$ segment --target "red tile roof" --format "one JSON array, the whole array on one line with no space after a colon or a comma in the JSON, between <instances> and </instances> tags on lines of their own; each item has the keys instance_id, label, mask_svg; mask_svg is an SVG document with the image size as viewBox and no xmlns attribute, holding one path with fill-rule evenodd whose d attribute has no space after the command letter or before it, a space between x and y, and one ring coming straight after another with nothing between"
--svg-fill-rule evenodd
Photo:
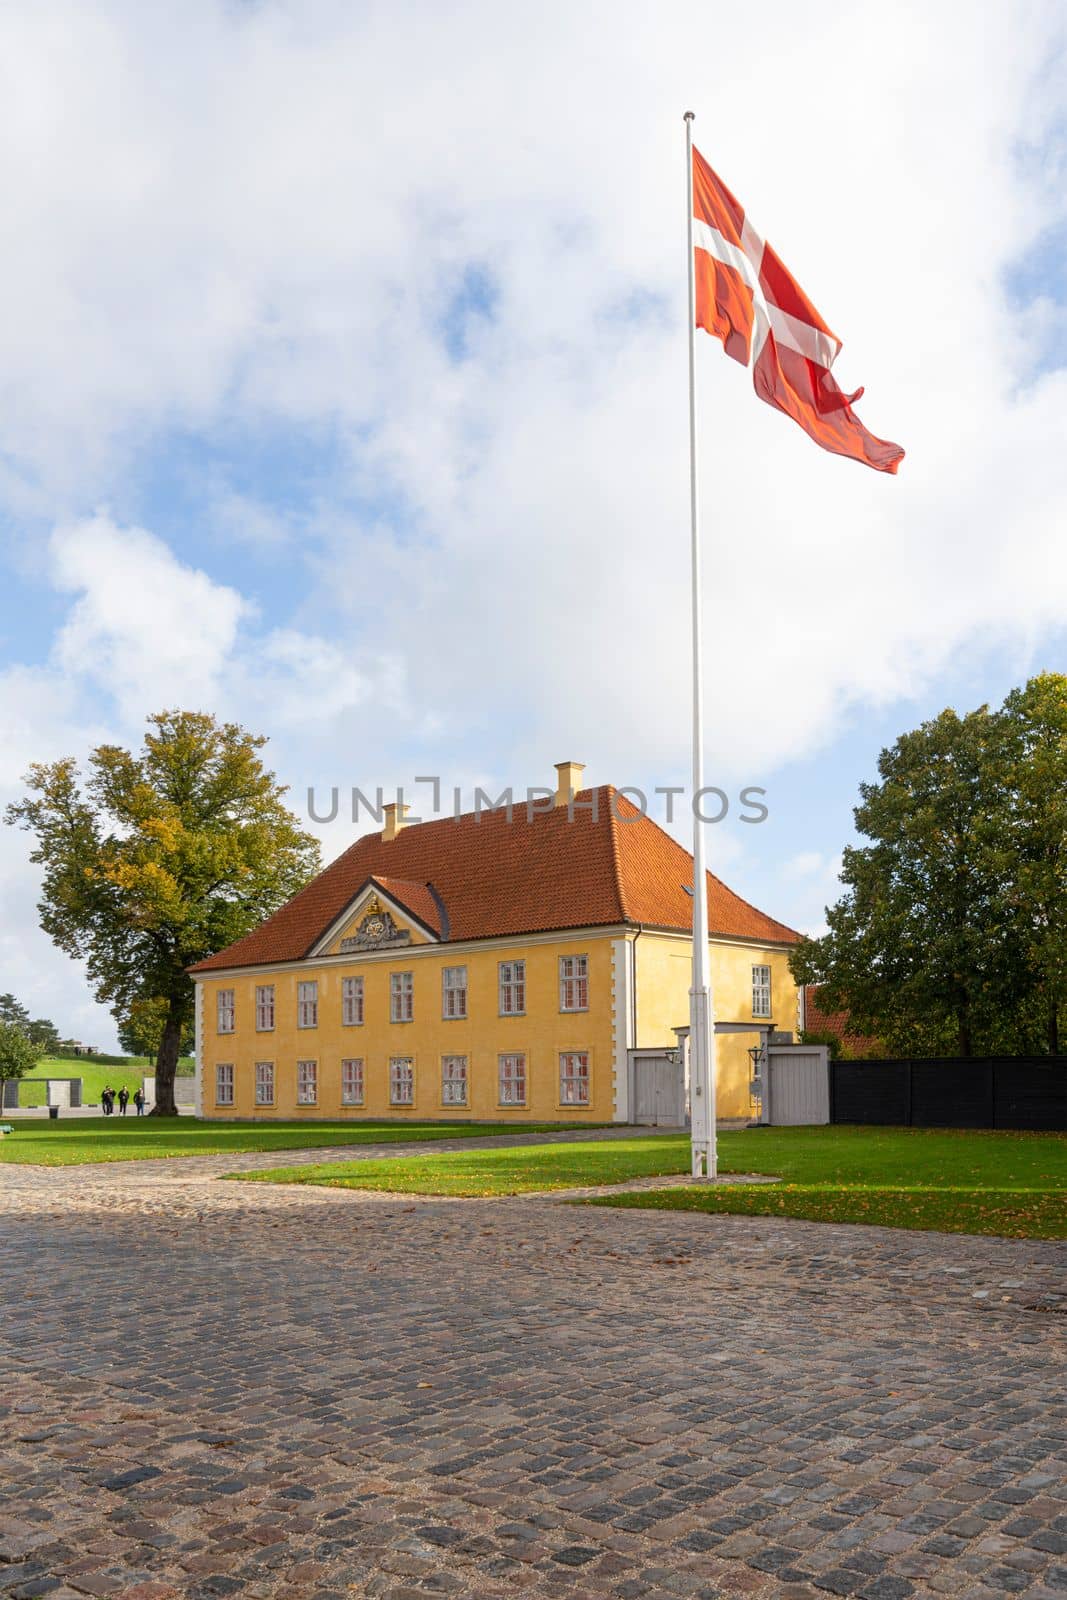
<instances>
[{"instance_id":1,"label":"red tile roof","mask_svg":"<svg viewBox=\"0 0 1067 1600\"><path fill-rule=\"evenodd\" d=\"M441 907L426 883L383 875L377 872L368 881L378 887L439 938L446 935L442 924ZM362 886L354 891L358 896Z\"/></svg>"},{"instance_id":2,"label":"red tile roof","mask_svg":"<svg viewBox=\"0 0 1067 1600\"><path fill-rule=\"evenodd\" d=\"M510 818L504 809L409 825L388 842L379 834L362 836L287 904L244 938L190 969L195 972L297 960L305 957L372 877L385 887L403 881L395 896L431 927L441 928L423 914L434 890L444 904L450 940L468 940L590 926L636 924L688 932L692 924L692 856L609 785L577 795L572 820L565 805L529 815L525 803L515 805ZM761 912L708 873L709 926L713 934L770 943L793 943L800 936L792 929ZM421 887L424 897L421 912L408 896Z\"/></svg>"},{"instance_id":3,"label":"red tile roof","mask_svg":"<svg viewBox=\"0 0 1067 1600\"><path fill-rule=\"evenodd\" d=\"M818 986L806 985L804 991L805 1032L836 1038L850 1057L876 1056L882 1053L882 1047L879 1041L856 1030L853 1026L850 1015L846 1010L832 1011L823 1009L818 1000Z\"/></svg>"}]
</instances>

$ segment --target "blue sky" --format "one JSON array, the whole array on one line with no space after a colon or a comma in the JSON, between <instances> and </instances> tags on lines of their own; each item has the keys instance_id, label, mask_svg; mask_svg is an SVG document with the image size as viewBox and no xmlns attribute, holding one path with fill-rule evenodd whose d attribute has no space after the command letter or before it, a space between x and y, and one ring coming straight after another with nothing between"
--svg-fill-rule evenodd
<instances>
[{"instance_id":1,"label":"blue sky","mask_svg":"<svg viewBox=\"0 0 1067 1600\"><path fill-rule=\"evenodd\" d=\"M818 928L858 793L884 744L944 706L997 701L1029 672L1067 662L1067 480L1067 250L1062 19L1054 5L1035 5L1023 38L1011 7L989 7L980 38L962 34L952 5L900 6L892 39L847 4L825 6L816 29L783 3L764 19L778 49L753 57L747 28L695 5L637 6L544 5L534 34L501 8L268 3L252 8L191 0L178 20L122 0L47 1L0 24L20 79L0 108L7 227L0 298L0 519L3 799L15 795L27 763L138 735L148 712L182 702L237 717L271 737L270 756L301 807L307 786L396 784L428 771L464 788L549 782L554 760L584 759L590 782L684 783L689 757L682 109L695 105L697 140L845 341L836 369L870 428L909 452L895 481L828 457L753 397L746 375L706 339L698 350L707 582L709 775L733 793L748 782L768 790L768 822L712 830L712 864L739 891L797 927ZM111 1019L35 926L35 877L22 835L2 833L2 987L80 1036L107 1042ZM797 83L813 75L836 88L797 109ZM321 830L327 855L352 836L341 822Z\"/></svg>"}]
</instances>

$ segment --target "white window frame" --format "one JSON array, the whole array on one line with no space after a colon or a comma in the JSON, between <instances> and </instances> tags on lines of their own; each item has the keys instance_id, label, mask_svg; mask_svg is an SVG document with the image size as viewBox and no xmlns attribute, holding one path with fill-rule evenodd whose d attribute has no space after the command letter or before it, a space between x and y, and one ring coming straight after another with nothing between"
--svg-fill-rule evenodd
<instances>
[{"instance_id":1,"label":"white window frame","mask_svg":"<svg viewBox=\"0 0 1067 1600\"><path fill-rule=\"evenodd\" d=\"M443 1106L468 1106L468 1057L464 1055L444 1055L441 1059L441 1102Z\"/></svg>"},{"instance_id":2,"label":"white window frame","mask_svg":"<svg viewBox=\"0 0 1067 1600\"><path fill-rule=\"evenodd\" d=\"M410 1056L390 1057L389 1070L389 1102L392 1107L413 1106L415 1101L415 1077L414 1058ZM409 1092L402 1098L401 1093L406 1088Z\"/></svg>"},{"instance_id":3,"label":"white window frame","mask_svg":"<svg viewBox=\"0 0 1067 1600\"><path fill-rule=\"evenodd\" d=\"M591 1081L589 1051L569 1051L560 1053L559 1103L561 1107L580 1106L589 1106L591 1102Z\"/></svg>"},{"instance_id":4,"label":"white window frame","mask_svg":"<svg viewBox=\"0 0 1067 1600\"><path fill-rule=\"evenodd\" d=\"M363 1058L344 1058L341 1062L341 1104L349 1106L363 1106L365 1098L365 1071Z\"/></svg>"},{"instance_id":5,"label":"white window frame","mask_svg":"<svg viewBox=\"0 0 1067 1600\"><path fill-rule=\"evenodd\" d=\"M526 964L524 959L498 962L499 1004L499 1015L504 1016L514 1016L525 1015L526 983Z\"/></svg>"},{"instance_id":6,"label":"white window frame","mask_svg":"<svg viewBox=\"0 0 1067 1600\"><path fill-rule=\"evenodd\" d=\"M447 966L442 969L442 1017L447 1020L464 1019L468 1016L467 1002L468 998L468 968L464 966Z\"/></svg>"},{"instance_id":7,"label":"white window frame","mask_svg":"<svg viewBox=\"0 0 1067 1600\"><path fill-rule=\"evenodd\" d=\"M410 1023L414 1021L414 975L412 971L390 972L390 1020L394 1023Z\"/></svg>"},{"instance_id":8,"label":"white window frame","mask_svg":"<svg viewBox=\"0 0 1067 1600\"><path fill-rule=\"evenodd\" d=\"M301 1029L317 1028L318 1024L318 980L303 980L297 984L297 1026Z\"/></svg>"},{"instance_id":9,"label":"white window frame","mask_svg":"<svg viewBox=\"0 0 1067 1600\"><path fill-rule=\"evenodd\" d=\"M527 1103L527 1060L525 1052L508 1052L498 1054L498 1105L502 1108L526 1107Z\"/></svg>"},{"instance_id":10,"label":"white window frame","mask_svg":"<svg viewBox=\"0 0 1067 1600\"><path fill-rule=\"evenodd\" d=\"M770 1019L772 1015L772 970L770 964L753 964L752 969L752 1017Z\"/></svg>"},{"instance_id":11,"label":"white window frame","mask_svg":"<svg viewBox=\"0 0 1067 1600\"><path fill-rule=\"evenodd\" d=\"M231 1034L235 1032L235 1019L236 1015L235 992L233 988L220 988L216 994L216 1030L219 1035Z\"/></svg>"},{"instance_id":12,"label":"white window frame","mask_svg":"<svg viewBox=\"0 0 1067 1600\"><path fill-rule=\"evenodd\" d=\"M273 1106L275 1102L275 1065L273 1061L257 1061L254 1066L255 1082L255 1103L256 1107L267 1106Z\"/></svg>"},{"instance_id":13,"label":"white window frame","mask_svg":"<svg viewBox=\"0 0 1067 1600\"><path fill-rule=\"evenodd\" d=\"M317 1086L318 1082L317 1061L312 1059L297 1060L297 1104L301 1106L317 1105Z\"/></svg>"},{"instance_id":14,"label":"white window frame","mask_svg":"<svg viewBox=\"0 0 1067 1600\"><path fill-rule=\"evenodd\" d=\"M221 1107L233 1107L235 1103L235 1068L233 1063L216 1063L215 1104Z\"/></svg>"},{"instance_id":15,"label":"white window frame","mask_svg":"<svg viewBox=\"0 0 1067 1600\"><path fill-rule=\"evenodd\" d=\"M255 1025L256 1031L273 1031L275 1026L275 984L266 985L257 985L255 991Z\"/></svg>"},{"instance_id":16,"label":"white window frame","mask_svg":"<svg viewBox=\"0 0 1067 1600\"><path fill-rule=\"evenodd\" d=\"M342 1026L362 1026L364 1022L364 980L362 976L347 976L342 978Z\"/></svg>"},{"instance_id":17,"label":"white window frame","mask_svg":"<svg viewBox=\"0 0 1067 1600\"><path fill-rule=\"evenodd\" d=\"M559 956L559 1008L561 1012L584 1012L589 1010L588 970L588 955Z\"/></svg>"}]
</instances>

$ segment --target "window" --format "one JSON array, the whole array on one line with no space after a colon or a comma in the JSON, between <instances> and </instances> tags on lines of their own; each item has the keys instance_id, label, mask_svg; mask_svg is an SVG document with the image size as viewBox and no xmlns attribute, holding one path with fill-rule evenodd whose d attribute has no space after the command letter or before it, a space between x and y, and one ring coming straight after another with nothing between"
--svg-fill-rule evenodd
<instances>
[{"instance_id":1,"label":"window","mask_svg":"<svg viewBox=\"0 0 1067 1600\"><path fill-rule=\"evenodd\" d=\"M317 1028L318 1016L318 983L314 980L298 983L297 1024L299 1028Z\"/></svg>"},{"instance_id":2,"label":"window","mask_svg":"<svg viewBox=\"0 0 1067 1600\"><path fill-rule=\"evenodd\" d=\"M771 969L769 965L753 965L752 970L752 1013L754 1017L771 1018Z\"/></svg>"},{"instance_id":3,"label":"window","mask_svg":"<svg viewBox=\"0 0 1067 1600\"><path fill-rule=\"evenodd\" d=\"M560 1054L560 1104L565 1106L570 1105L588 1105L590 1101L589 1054L584 1052L568 1052Z\"/></svg>"},{"instance_id":4,"label":"window","mask_svg":"<svg viewBox=\"0 0 1067 1600\"><path fill-rule=\"evenodd\" d=\"M235 1029L235 991L231 989L219 989L217 993L217 1032L221 1034L233 1033Z\"/></svg>"},{"instance_id":5,"label":"window","mask_svg":"<svg viewBox=\"0 0 1067 1600\"><path fill-rule=\"evenodd\" d=\"M274 1062L256 1062L255 1067L255 1101L257 1106L273 1105L274 1101Z\"/></svg>"},{"instance_id":6,"label":"window","mask_svg":"<svg viewBox=\"0 0 1067 1600\"><path fill-rule=\"evenodd\" d=\"M317 1101L317 1063L313 1060L302 1060L297 1062L297 1104L302 1105L314 1105Z\"/></svg>"},{"instance_id":7,"label":"window","mask_svg":"<svg viewBox=\"0 0 1067 1600\"><path fill-rule=\"evenodd\" d=\"M270 1031L274 1029L275 1023L275 994L274 985L262 985L256 987L255 996L255 1024L257 1031Z\"/></svg>"},{"instance_id":8,"label":"window","mask_svg":"<svg viewBox=\"0 0 1067 1600\"><path fill-rule=\"evenodd\" d=\"M588 1010L588 957L584 955L559 957L560 999L560 1010L564 1012L583 1011Z\"/></svg>"},{"instance_id":9,"label":"window","mask_svg":"<svg viewBox=\"0 0 1067 1600\"><path fill-rule=\"evenodd\" d=\"M501 1015L517 1015L525 1013L525 961L509 961L499 963L499 1011Z\"/></svg>"},{"instance_id":10,"label":"window","mask_svg":"<svg viewBox=\"0 0 1067 1600\"><path fill-rule=\"evenodd\" d=\"M442 1056L442 1105L467 1105L467 1056Z\"/></svg>"},{"instance_id":11,"label":"window","mask_svg":"<svg viewBox=\"0 0 1067 1600\"><path fill-rule=\"evenodd\" d=\"M216 1106L234 1106L234 1064L216 1064Z\"/></svg>"},{"instance_id":12,"label":"window","mask_svg":"<svg viewBox=\"0 0 1067 1600\"><path fill-rule=\"evenodd\" d=\"M412 1105L414 1101L414 1068L413 1057L392 1057L390 1061L390 1103L395 1106Z\"/></svg>"},{"instance_id":13,"label":"window","mask_svg":"<svg viewBox=\"0 0 1067 1600\"><path fill-rule=\"evenodd\" d=\"M442 974L442 1016L446 1019L467 1017L467 966L444 967Z\"/></svg>"},{"instance_id":14,"label":"window","mask_svg":"<svg viewBox=\"0 0 1067 1600\"><path fill-rule=\"evenodd\" d=\"M362 1105L364 1101L364 1063L362 1058L342 1060L341 1066L342 1088L342 1105Z\"/></svg>"},{"instance_id":15,"label":"window","mask_svg":"<svg viewBox=\"0 0 1067 1600\"><path fill-rule=\"evenodd\" d=\"M362 977L344 977L342 981L342 1021L344 1026L362 1025L364 1021L364 981Z\"/></svg>"},{"instance_id":16,"label":"window","mask_svg":"<svg viewBox=\"0 0 1067 1600\"><path fill-rule=\"evenodd\" d=\"M498 1058L499 1084L499 1105L504 1106L524 1106L526 1102L526 1056L521 1053L501 1054Z\"/></svg>"},{"instance_id":17,"label":"window","mask_svg":"<svg viewBox=\"0 0 1067 1600\"><path fill-rule=\"evenodd\" d=\"M390 974L390 1000L391 1008L390 1017L392 1022L413 1022L413 975L410 971Z\"/></svg>"}]
</instances>

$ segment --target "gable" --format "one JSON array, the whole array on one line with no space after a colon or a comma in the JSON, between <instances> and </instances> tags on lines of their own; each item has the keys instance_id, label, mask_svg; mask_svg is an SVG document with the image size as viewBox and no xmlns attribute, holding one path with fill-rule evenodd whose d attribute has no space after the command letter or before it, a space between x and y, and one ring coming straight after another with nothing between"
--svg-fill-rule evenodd
<instances>
[{"instance_id":1,"label":"gable","mask_svg":"<svg viewBox=\"0 0 1067 1600\"><path fill-rule=\"evenodd\" d=\"M402 889L387 890L381 881L371 879L358 893L339 918L329 927L308 954L315 955L335 955L356 954L437 942L437 933L418 916L415 906L428 918L435 912L432 898L421 885L407 885L407 904Z\"/></svg>"}]
</instances>

